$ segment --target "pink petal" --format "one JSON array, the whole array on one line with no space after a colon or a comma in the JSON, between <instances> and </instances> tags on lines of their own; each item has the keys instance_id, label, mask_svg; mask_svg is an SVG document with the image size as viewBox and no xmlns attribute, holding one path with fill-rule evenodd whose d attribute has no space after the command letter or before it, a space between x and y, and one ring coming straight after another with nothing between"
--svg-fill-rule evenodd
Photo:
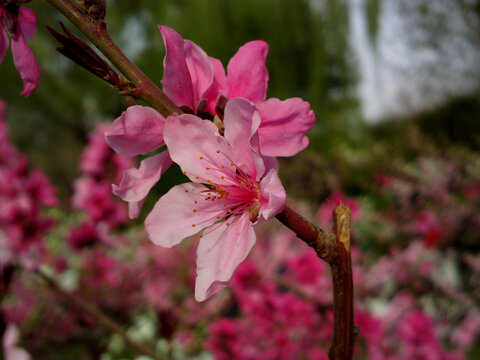
<instances>
[{"instance_id":1,"label":"pink petal","mask_svg":"<svg viewBox=\"0 0 480 360\"><path fill-rule=\"evenodd\" d=\"M268 220L272 218L283 210L285 206L286 200L286 193L283 187L279 178L276 170L271 169L263 179L261 180L260 184L261 200L260 215L264 220Z\"/></svg>"},{"instance_id":2,"label":"pink petal","mask_svg":"<svg viewBox=\"0 0 480 360\"><path fill-rule=\"evenodd\" d=\"M164 145L163 134L163 129L165 122L165 118L155 110L149 107L136 105L130 107L125 111L113 123L109 131L105 133L105 138L108 145L119 154L123 156L134 156L140 154L145 154L154 150Z\"/></svg>"},{"instance_id":3,"label":"pink petal","mask_svg":"<svg viewBox=\"0 0 480 360\"><path fill-rule=\"evenodd\" d=\"M184 46L184 40L176 31L166 26L159 25L158 27L162 35L166 52L163 64L164 64L164 73L162 81L163 92L177 105L185 105L190 106L194 110L196 106L194 99L194 96L192 80L190 75L185 57Z\"/></svg>"},{"instance_id":4,"label":"pink petal","mask_svg":"<svg viewBox=\"0 0 480 360\"><path fill-rule=\"evenodd\" d=\"M184 52L187 65L190 75L193 87L194 103L194 111L198 103L202 98L213 82L214 72L213 64L207 54L197 45L191 41L185 39L184 44Z\"/></svg>"},{"instance_id":5,"label":"pink petal","mask_svg":"<svg viewBox=\"0 0 480 360\"><path fill-rule=\"evenodd\" d=\"M129 202L128 205L128 215L130 219L134 219L138 217L142 208L146 198L136 202Z\"/></svg>"},{"instance_id":6,"label":"pink petal","mask_svg":"<svg viewBox=\"0 0 480 360\"><path fill-rule=\"evenodd\" d=\"M195 290L195 297L197 301L203 301L224 288L228 283L239 264L246 258L256 241L256 237L248 213L244 213L228 226L224 223L213 230L207 229L200 240L197 251L197 274Z\"/></svg>"},{"instance_id":7,"label":"pink petal","mask_svg":"<svg viewBox=\"0 0 480 360\"><path fill-rule=\"evenodd\" d=\"M201 182L206 183L210 181L214 183L225 184L225 178L228 172L232 173L235 177L235 168L231 165L232 161L232 151L228 146L224 137L220 136L218 132L218 128L210 120L203 120L193 115L186 114L179 116L175 114L169 117L164 128L164 138L169 150L172 160L178 164L189 178L194 182Z\"/></svg>"},{"instance_id":8,"label":"pink petal","mask_svg":"<svg viewBox=\"0 0 480 360\"><path fill-rule=\"evenodd\" d=\"M36 16L33 10L24 7L20 7L18 15L18 23L24 35L27 40L31 40L35 36L36 28Z\"/></svg>"},{"instance_id":9,"label":"pink petal","mask_svg":"<svg viewBox=\"0 0 480 360\"><path fill-rule=\"evenodd\" d=\"M190 41L187 45L181 36L174 30L166 26L158 25L159 29L162 35L166 51L164 62L164 73L162 81L163 90L170 99L177 105L186 105L195 110L197 105L197 100L202 94L197 93L205 86L206 78L210 77L210 83L213 77L213 69L207 63L209 62L208 57L203 50ZM205 69L210 72L206 77L204 73ZM189 60L187 62L187 52L189 56Z\"/></svg>"},{"instance_id":10,"label":"pink petal","mask_svg":"<svg viewBox=\"0 0 480 360\"><path fill-rule=\"evenodd\" d=\"M31 356L23 349L16 346L19 340L19 331L15 324L9 324L5 330L2 341L4 356L5 360L30 360Z\"/></svg>"},{"instance_id":11,"label":"pink petal","mask_svg":"<svg viewBox=\"0 0 480 360\"><path fill-rule=\"evenodd\" d=\"M267 172L271 169L273 169L277 171L278 173L279 167L279 163L276 157L264 156L262 156L265 166L265 172Z\"/></svg>"},{"instance_id":12,"label":"pink petal","mask_svg":"<svg viewBox=\"0 0 480 360\"><path fill-rule=\"evenodd\" d=\"M15 66L19 73L23 81L24 88L20 96L28 97L36 88L40 80L41 70L37 61L26 42L21 29L17 29L17 34L12 39L11 45L12 47L12 53Z\"/></svg>"},{"instance_id":13,"label":"pink petal","mask_svg":"<svg viewBox=\"0 0 480 360\"><path fill-rule=\"evenodd\" d=\"M229 62L227 69L227 78L229 91L228 98L243 97L257 104L263 101L266 97L267 85L269 76L265 64L266 58L268 51L268 45L263 41L251 41L242 46Z\"/></svg>"},{"instance_id":14,"label":"pink petal","mask_svg":"<svg viewBox=\"0 0 480 360\"><path fill-rule=\"evenodd\" d=\"M179 243L186 237L193 235L217 221L216 216L223 216L225 212L222 202L207 202L199 191L209 190L208 188L200 184L192 183L187 183L174 187L158 200L150 214L146 217L145 224L147 232L151 241L158 245L169 248Z\"/></svg>"},{"instance_id":15,"label":"pink petal","mask_svg":"<svg viewBox=\"0 0 480 360\"><path fill-rule=\"evenodd\" d=\"M0 9L0 62L1 64L3 60L6 53L8 49L9 44L7 34L3 26L2 19L3 11L4 10Z\"/></svg>"},{"instance_id":16,"label":"pink petal","mask_svg":"<svg viewBox=\"0 0 480 360\"><path fill-rule=\"evenodd\" d=\"M207 109L211 114L215 114L216 112L215 106L220 95L228 96L227 80L223 66L221 62L217 58L209 57L213 65L214 73L213 81L209 89L204 95L204 97L207 101Z\"/></svg>"},{"instance_id":17,"label":"pink petal","mask_svg":"<svg viewBox=\"0 0 480 360\"><path fill-rule=\"evenodd\" d=\"M254 179L259 180L265 171L264 163L261 157L258 153L259 148L258 143L258 136L257 131L261 120L258 112L253 104L249 101L242 98L236 98L229 101L225 108L224 122L225 128L224 136L228 143L235 153L235 160L237 164L244 171Z\"/></svg>"},{"instance_id":18,"label":"pink petal","mask_svg":"<svg viewBox=\"0 0 480 360\"><path fill-rule=\"evenodd\" d=\"M157 155L144 159L140 164L140 168L132 168L124 172L120 184L112 186L114 194L120 197L125 201L137 203L141 201L146 197L150 190L158 181L163 173L171 166L172 163L167 150Z\"/></svg>"},{"instance_id":19,"label":"pink petal","mask_svg":"<svg viewBox=\"0 0 480 360\"><path fill-rule=\"evenodd\" d=\"M292 98L282 101L275 98L271 98L264 102L257 105L262 119L261 125L258 131L260 140L260 146L263 155L272 156L293 156L305 148L308 144L308 138L303 134L314 126L315 116L308 103L299 98Z\"/></svg>"}]
</instances>

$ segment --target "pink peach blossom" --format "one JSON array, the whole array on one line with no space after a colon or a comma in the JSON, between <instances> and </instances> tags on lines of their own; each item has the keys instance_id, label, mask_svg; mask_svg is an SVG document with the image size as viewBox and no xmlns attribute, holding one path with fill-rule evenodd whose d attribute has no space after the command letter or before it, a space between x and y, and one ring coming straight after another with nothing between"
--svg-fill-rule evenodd
<instances>
[{"instance_id":1,"label":"pink peach blossom","mask_svg":"<svg viewBox=\"0 0 480 360\"><path fill-rule=\"evenodd\" d=\"M164 135L172 160L179 164L182 169L192 182L174 187L157 202L154 208L145 221L146 228L150 238L154 243L166 247L171 247L179 243L185 238L203 230L197 251L197 276L195 290L195 296L198 301L203 301L224 288L231 278L237 266L245 259L256 240L252 225L260 223L273 217L284 208L286 195L275 169L267 171L263 159L258 153L259 143L257 130L260 124L260 116L254 105L245 99L237 98L230 101L225 108L225 133L223 138L219 133L218 128L210 121L201 119L193 115L172 115L165 124Z\"/></svg>"},{"instance_id":2,"label":"pink peach blossom","mask_svg":"<svg viewBox=\"0 0 480 360\"><path fill-rule=\"evenodd\" d=\"M24 88L20 95L27 97L36 89L40 79L41 70L39 65L33 54L27 44L25 39L31 39L35 36L36 21L36 17L34 13L31 9L21 7L19 8L13 4L2 3L0 6L0 21L4 26L0 28L0 63L2 62L9 46L7 33L11 38L11 45L14 64L22 79Z\"/></svg>"},{"instance_id":3,"label":"pink peach blossom","mask_svg":"<svg viewBox=\"0 0 480 360\"><path fill-rule=\"evenodd\" d=\"M251 41L242 46L229 62L226 74L221 62L217 59L209 56L197 45L189 40L185 40L174 30L166 26L159 25L159 29L162 35L166 50L166 55L164 61L164 74L162 82L163 90L172 100L177 105L203 118L212 118L216 115L222 117L225 104L227 100L237 97L241 97L251 101L257 106L262 120L258 132L262 155L269 156L292 156L305 148L308 144L308 138L303 134L312 128L315 121L315 117L308 103L299 98L291 98L284 101L274 98L266 99L267 86L269 77L265 62L268 51L268 45L263 41Z\"/></svg>"}]
</instances>

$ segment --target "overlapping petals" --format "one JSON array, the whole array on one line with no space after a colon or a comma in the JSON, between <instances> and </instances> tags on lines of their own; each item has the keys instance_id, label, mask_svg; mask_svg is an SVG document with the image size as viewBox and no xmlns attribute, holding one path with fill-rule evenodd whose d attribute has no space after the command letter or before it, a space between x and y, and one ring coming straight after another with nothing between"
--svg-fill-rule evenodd
<instances>
[{"instance_id":1,"label":"overlapping petals","mask_svg":"<svg viewBox=\"0 0 480 360\"><path fill-rule=\"evenodd\" d=\"M128 108L124 113L113 122L111 129L105 133L106 142L114 151L123 156L135 156L141 154L145 154L154 150L164 145L163 136L163 127L165 122L165 118L152 108L143 106L136 105Z\"/></svg>"},{"instance_id":2,"label":"overlapping petals","mask_svg":"<svg viewBox=\"0 0 480 360\"><path fill-rule=\"evenodd\" d=\"M142 154L147 154L165 145L163 137L163 131L165 122L165 118L153 109L148 107L138 105L130 107L119 117L114 121L109 131L105 133L105 138L108 145L119 154L123 156L134 156ZM147 158L142 161L139 168L132 168L125 171L119 184L113 186L113 192L118 196L129 203L129 218L137 218L146 197L151 188L157 183L163 173L171 166L172 162L167 151L161 153Z\"/></svg>"},{"instance_id":3,"label":"overlapping petals","mask_svg":"<svg viewBox=\"0 0 480 360\"><path fill-rule=\"evenodd\" d=\"M220 135L216 126L210 120L204 120L192 115L171 115L164 126L164 138L169 150L171 159L179 165L192 182L174 187L158 201L146 220L145 225L150 238L156 244L168 247L176 245L185 238L203 230L197 252L197 275L195 295L197 300L202 301L225 287L236 268L246 257L255 242L255 235L252 226L271 218L281 211L285 204L286 195L278 177L276 170L272 169L265 176L265 166L261 157L256 150L258 146L258 135L259 115L254 105L245 99L237 98L230 101L225 108L225 137Z\"/></svg>"},{"instance_id":4,"label":"overlapping petals","mask_svg":"<svg viewBox=\"0 0 480 360\"><path fill-rule=\"evenodd\" d=\"M159 26L165 44L166 54L164 61L164 76L162 82L165 93L179 106L186 106L199 116L212 118L223 110L224 103L221 99L232 99L236 97L242 97L252 102L260 109L261 121L259 131L261 154L267 156L292 156L305 148L308 144L308 138L303 134L312 128L315 118L309 104L301 99L294 98L283 101L273 98L265 101L269 76L265 64L266 57L268 52L268 45L262 41L251 41L242 46L230 61L227 67L227 75L219 60L207 56L203 50L191 41L185 40L172 29L166 26Z\"/></svg>"}]
</instances>

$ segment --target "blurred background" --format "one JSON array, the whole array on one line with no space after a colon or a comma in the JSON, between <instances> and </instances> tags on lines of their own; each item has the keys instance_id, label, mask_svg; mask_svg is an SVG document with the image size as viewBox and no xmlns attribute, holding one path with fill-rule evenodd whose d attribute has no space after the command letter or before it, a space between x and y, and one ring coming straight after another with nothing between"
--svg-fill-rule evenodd
<instances>
[{"instance_id":1,"label":"blurred background","mask_svg":"<svg viewBox=\"0 0 480 360\"><path fill-rule=\"evenodd\" d=\"M480 282L480 2L476 0L208 0L155 0L131 1L109 0L106 20L113 39L155 83L161 84L164 47L156 24L166 24L225 64L246 41L261 39L269 43L267 66L270 76L267 97L301 97L309 101L316 114L316 125L308 134L310 146L294 158L281 159L280 176L290 198L313 220L328 227L330 207L344 201L354 209L354 240L357 253L358 306L365 330L360 358L379 359L477 359L480 355ZM8 53L0 68L0 96L7 104L5 115L12 143L28 158L30 168L41 168L58 190L59 204L50 215L60 224L49 240L58 251L69 227L81 223L82 215L72 215L73 181L83 175L78 162L99 123L109 123L128 106L108 85L54 51L57 45L44 27L62 21L77 34L76 29L46 2L37 0L27 4L38 14L37 36L29 43L43 70L39 87L27 100L19 96L22 84ZM276 359L277 355L244 354L226 345L230 329L246 329L257 320L243 307L245 285L238 279L230 298L217 307L223 311L189 326L203 326L205 332L187 334L188 356L215 354L215 358ZM183 178L173 166L150 196L139 220L116 227L116 233L141 232L141 222L160 195ZM286 287L279 274L299 271L290 255L277 262L268 278L283 296ZM328 323L328 300L306 298ZM29 346L38 358L52 359L39 344ZM138 308L122 321L126 324L148 312ZM81 349L74 355L66 350L72 359L96 358ZM271 241L282 231L268 228L263 235ZM173 316L161 304L156 312L158 318ZM115 304L99 304L113 315L119 311ZM312 339L310 344L328 344L328 336ZM300 257L308 250L284 245ZM212 321L224 316L230 320L210 328ZM103 348L102 359L116 359L123 350L108 356ZM296 278L294 282L307 286L323 286ZM303 358L324 358L313 350ZM395 311L406 314L402 321L392 315ZM27 339L34 324L22 330ZM80 280L72 287L83 294ZM404 321L406 328L394 328ZM182 299L193 295L182 293Z\"/></svg>"}]
</instances>

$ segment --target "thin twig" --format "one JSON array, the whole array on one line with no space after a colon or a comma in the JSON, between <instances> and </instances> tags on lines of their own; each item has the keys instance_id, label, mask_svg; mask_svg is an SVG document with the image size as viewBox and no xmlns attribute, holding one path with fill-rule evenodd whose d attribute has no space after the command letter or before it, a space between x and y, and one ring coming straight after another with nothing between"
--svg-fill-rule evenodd
<instances>
[{"instance_id":1,"label":"thin twig","mask_svg":"<svg viewBox=\"0 0 480 360\"><path fill-rule=\"evenodd\" d=\"M112 63L126 78L134 84L139 91L138 97L145 101L158 111L165 116L175 113L181 114L182 112L165 94L162 90L151 81L120 49L111 38L107 30L106 23L102 20L96 20L81 11L69 0L46 0L55 7L77 27Z\"/></svg>"},{"instance_id":2,"label":"thin twig","mask_svg":"<svg viewBox=\"0 0 480 360\"><path fill-rule=\"evenodd\" d=\"M116 334L120 335L126 343L130 345L132 349L133 349L139 353L150 357L155 360L163 360L151 350L131 338L124 329L102 312L94 305L83 300L79 297L72 294L66 291L51 277L43 272L39 270L35 273L44 280L51 289L62 296L69 303L83 311L95 320L97 324Z\"/></svg>"}]
</instances>

